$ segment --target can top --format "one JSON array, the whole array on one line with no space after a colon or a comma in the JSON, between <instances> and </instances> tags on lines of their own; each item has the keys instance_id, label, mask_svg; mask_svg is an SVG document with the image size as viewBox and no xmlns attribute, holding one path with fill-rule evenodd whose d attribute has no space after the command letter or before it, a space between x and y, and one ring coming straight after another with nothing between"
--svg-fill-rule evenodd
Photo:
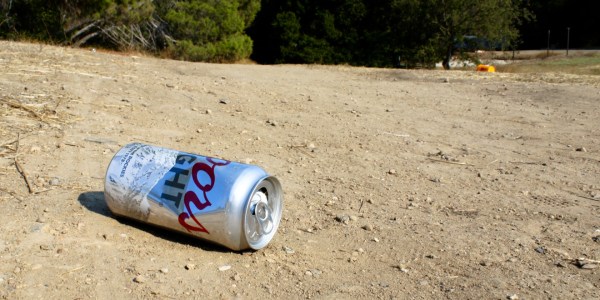
<instances>
[{"instance_id":1,"label":"can top","mask_svg":"<svg viewBox=\"0 0 600 300\"><path fill-rule=\"evenodd\" d=\"M283 197L281 185L275 177L269 176L260 181L253 190L249 199L246 205L244 219L244 233L249 246L253 249L257 250L263 248L268 244L275 234L279 225L281 217L283 205Z\"/></svg>"}]
</instances>

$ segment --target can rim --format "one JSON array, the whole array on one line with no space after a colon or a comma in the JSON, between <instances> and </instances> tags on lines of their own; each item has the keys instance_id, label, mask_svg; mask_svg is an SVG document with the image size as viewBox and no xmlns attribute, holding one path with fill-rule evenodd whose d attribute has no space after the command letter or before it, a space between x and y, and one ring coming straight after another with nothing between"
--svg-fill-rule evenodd
<instances>
[{"instance_id":1,"label":"can rim","mask_svg":"<svg viewBox=\"0 0 600 300\"><path fill-rule=\"evenodd\" d=\"M255 250L258 250L264 247L271 241L275 234L280 223L283 207L283 194L280 182L274 176L266 176L260 180L253 189L248 198L244 210L243 231L245 239L249 247ZM252 219L259 219L255 215L255 209L259 201L252 201L258 193L263 193L267 196L266 202L268 206L270 216L272 223L269 232L263 235L258 229L252 229L249 227L256 227L258 221ZM256 236L251 236L252 232Z\"/></svg>"}]
</instances>

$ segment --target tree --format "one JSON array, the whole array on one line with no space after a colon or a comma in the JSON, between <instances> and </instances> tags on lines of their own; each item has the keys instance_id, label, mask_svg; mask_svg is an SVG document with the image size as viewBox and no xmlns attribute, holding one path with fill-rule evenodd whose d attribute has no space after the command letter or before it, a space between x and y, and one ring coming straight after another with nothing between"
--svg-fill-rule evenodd
<instances>
[{"instance_id":1,"label":"tree","mask_svg":"<svg viewBox=\"0 0 600 300\"><path fill-rule=\"evenodd\" d=\"M219 62L234 61L249 57L252 51L252 41L244 32L254 18L260 7L260 0L204 0L170 1L162 0L157 3L159 15L168 23L168 29L174 40L168 46L176 57L187 60L198 61L215 61Z\"/></svg>"},{"instance_id":2,"label":"tree","mask_svg":"<svg viewBox=\"0 0 600 300\"><path fill-rule=\"evenodd\" d=\"M522 19L530 16L527 10L523 8L522 0L427 0L422 2L423 16L425 21L435 26L435 30L430 33L429 40L435 48L435 54L443 60L442 64L445 69L450 69L450 60L456 48L456 44L464 41L466 36L475 36L485 41L488 46L499 45L503 47L508 47L514 44L519 36L517 26Z\"/></svg>"}]
</instances>

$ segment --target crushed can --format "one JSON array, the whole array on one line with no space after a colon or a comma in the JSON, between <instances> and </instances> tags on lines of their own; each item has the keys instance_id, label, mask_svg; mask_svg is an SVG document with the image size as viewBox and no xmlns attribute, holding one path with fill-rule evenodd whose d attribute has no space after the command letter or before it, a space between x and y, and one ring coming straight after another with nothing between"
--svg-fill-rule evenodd
<instances>
[{"instance_id":1,"label":"crushed can","mask_svg":"<svg viewBox=\"0 0 600 300\"><path fill-rule=\"evenodd\" d=\"M112 159L106 172L104 197L108 207L113 214L137 220L154 225L177 231L221 245L236 251L248 249L258 250L264 247L271 241L279 226L283 207L283 194L280 182L258 166L240 163L173 150L140 143L131 143L119 150Z\"/></svg>"}]
</instances>

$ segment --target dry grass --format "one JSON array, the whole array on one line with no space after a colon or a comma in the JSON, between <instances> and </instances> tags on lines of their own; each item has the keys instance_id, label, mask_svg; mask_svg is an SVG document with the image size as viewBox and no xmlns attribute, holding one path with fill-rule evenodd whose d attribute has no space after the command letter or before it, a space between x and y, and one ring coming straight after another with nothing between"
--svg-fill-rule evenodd
<instances>
[{"instance_id":1,"label":"dry grass","mask_svg":"<svg viewBox=\"0 0 600 300\"><path fill-rule=\"evenodd\" d=\"M539 52L529 54L530 59L526 59L527 56L522 56L517 60L513 61L513 63L497 67L498 72L519 73L563 73L581 75L600 75L600 53L596 52L590 52L575 54L571 54L567 56L563 53L550 52L551 56L546 56L546 52Z\"/></svg>"}]
</instances>

